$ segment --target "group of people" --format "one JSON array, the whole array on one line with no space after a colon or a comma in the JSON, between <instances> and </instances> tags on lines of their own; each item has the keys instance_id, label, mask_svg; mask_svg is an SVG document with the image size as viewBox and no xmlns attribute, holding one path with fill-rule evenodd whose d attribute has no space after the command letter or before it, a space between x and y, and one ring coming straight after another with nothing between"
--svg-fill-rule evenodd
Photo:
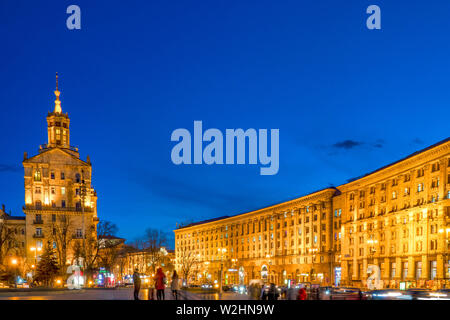
<instances>
[{"instance_id":1,"label":"group of people","mask_svg":"<svg viewBox=\"0 0 450 320\"><path fill-rule=\"evenodd\" d=\"M154 285L150 284L149 291L149 300L154 300L154 289L156 289L156 296L157 300L165 300L165 289L167 284L167 280L166 276L163 271L162 268L158 268L156 273L152 280ZM139 301L139 294L141 287L141 278L137 268L133 273L134 293L134 299ZM179 278L177 272L174 270L171 281L170 287L173 296L175 300L178 300L179 282Z\"/></svg>"},{"instance_id":2,"label":"group of people","mask_svg":"<svg viewBox=\"0 0 450 320\"><path fill-rule=\"evenodd\" d=\"M307 300L307 294L306 287L302 287L298 290L294 290L293 288L278 291L278 289L274 283L272 283L263 285L261 289L261 293L259 298L262 300L278 300L282 294L282 298L289 300Z\"/></svg>"}]
</instances>

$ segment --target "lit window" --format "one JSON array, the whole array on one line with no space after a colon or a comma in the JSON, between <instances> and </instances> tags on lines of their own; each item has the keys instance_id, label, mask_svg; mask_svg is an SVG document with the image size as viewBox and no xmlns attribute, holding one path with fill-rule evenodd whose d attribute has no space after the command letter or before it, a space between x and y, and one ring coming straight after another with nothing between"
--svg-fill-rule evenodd
<instances>
[{"instance_id":1,"label":"lit window","mask_svg":"<svg viewBox=\"0 0 450 320\"><path fill-rule=\"evenodd\" d=\"M34 177L34 181L41 181L41 173L38 169L37 171L35 171Z\"/></svg>"}]
</instances>

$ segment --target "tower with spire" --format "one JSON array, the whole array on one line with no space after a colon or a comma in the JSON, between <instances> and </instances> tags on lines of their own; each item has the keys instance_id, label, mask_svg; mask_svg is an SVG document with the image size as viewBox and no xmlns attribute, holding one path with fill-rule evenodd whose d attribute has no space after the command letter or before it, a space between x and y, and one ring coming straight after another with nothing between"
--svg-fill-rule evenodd
<instances>
[{"instance_id":1,"label":"tower with spire","mask_svg":"<svg viewBox=\"0 0 450 320\"><path fill-rule=\"evenodd\" d=\"M70 149L70 120L67 113L62 113L61 103L60 98L60 93L58 86L58 73L56 73L56 88L54 92L56 98L53 112L49 112L47 117L48 133L48 142L45 148L53 148L57 147Z\"/></svg>"}]
</instances>

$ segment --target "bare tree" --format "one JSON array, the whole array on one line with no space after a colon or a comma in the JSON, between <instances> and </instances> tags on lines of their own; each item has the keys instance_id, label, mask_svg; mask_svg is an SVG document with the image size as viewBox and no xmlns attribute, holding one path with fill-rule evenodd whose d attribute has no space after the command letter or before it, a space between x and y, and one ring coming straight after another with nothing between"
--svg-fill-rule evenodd
<instances>
[{"instance_id":1,"label":"bare tree","mask_svg":"<svg viewBox=\"0 0 450 320\"><path fill-rule=\"evenodd\" d=\"M73 223L71 219L65 215L59 216L52 222L51 227L52 229L50 233L52 241L56 243L56 252L60 271L64 273L67 259L67 251L70 246L73 239L73 227L72 229Z\"/></svg>"},{"instance_id":2,"label":"bare tree","mask_svg":"<svg viewBox=\"0 0 450 320\"><path fill-rule=\"evenodd\" d=\"M198 259L198 255L194 254L191 250L186 250L188 249L184 248L177 252L177 262L181 269L182 270L180 270L184 280L187 281L189 280L189 277L195 268L199 261Z\"/></svg>"},{"instance_id":3,"label":"bare tree","mask_svg":"<svg viewBox=\"0 0 450 320\"><path fill-rule=\"evenodd\" d=\"M109 240L103 241L110 236L114 236L117 231L117 226L109 221L100 221L97 226L97 232L91 231L93 232L87 232L86 237L83 241L77 241L74 246L74 258L76 259L82 257L84 265L84 269L88 277L90 277L95 269L97 265L99 258L100 254L100 250L106 246L109 246L110 244Z\"/></svg>"},{"instance_id":4,"label":"bare tree","mask_svg":"<svg viewBox=\"0 0 450 320\"><path fill-rule=\"evenodd\" d=\"M5 219L0 218L0 268L4 266L4 258L13 250L19 247L15 236L18 231L16 227L6 225L6 223Z\"/></svg>"},{"instance_id":5,"label":"bare tree","mask_svg":"<svg viewBox=\"0 0 450 320\"><path fill-rule=\"evenodd\" d=\"M167 233L156 229L149 228L145 230L144 243L144 250L145 254L144 257L145 265L150 267L151 271L154 272L156 267L161 261L164 255L164 253L161 249L165 247L167 243Z\"/></svg>"}]
</instances>

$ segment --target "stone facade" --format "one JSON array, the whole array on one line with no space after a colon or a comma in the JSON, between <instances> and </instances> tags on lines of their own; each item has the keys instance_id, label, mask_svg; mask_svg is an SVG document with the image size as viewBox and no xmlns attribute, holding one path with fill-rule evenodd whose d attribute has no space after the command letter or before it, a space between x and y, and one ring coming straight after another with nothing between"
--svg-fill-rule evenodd
<instances>
[{"instance_id":1,"label":"stone facade","mask_svg":"<svg viewBox=\"0 0 450 320\"><path fill-rule=\"evenodd\" d=\"M366 287L368 264L378 266L383 287L400 287L402 282L407 286L442 287L449 277L450 192L450 138L396 162L336 188L325 189L297 199L252 212L195 223L174 230L176 252L177 270L181 269L186 256L194 257L193 269L196 274L194 281L205 282L219 280L222 268L224 284L247 283L252 279L260 279L286 285L289 281Z\"/></svg>"}]
</instances>

